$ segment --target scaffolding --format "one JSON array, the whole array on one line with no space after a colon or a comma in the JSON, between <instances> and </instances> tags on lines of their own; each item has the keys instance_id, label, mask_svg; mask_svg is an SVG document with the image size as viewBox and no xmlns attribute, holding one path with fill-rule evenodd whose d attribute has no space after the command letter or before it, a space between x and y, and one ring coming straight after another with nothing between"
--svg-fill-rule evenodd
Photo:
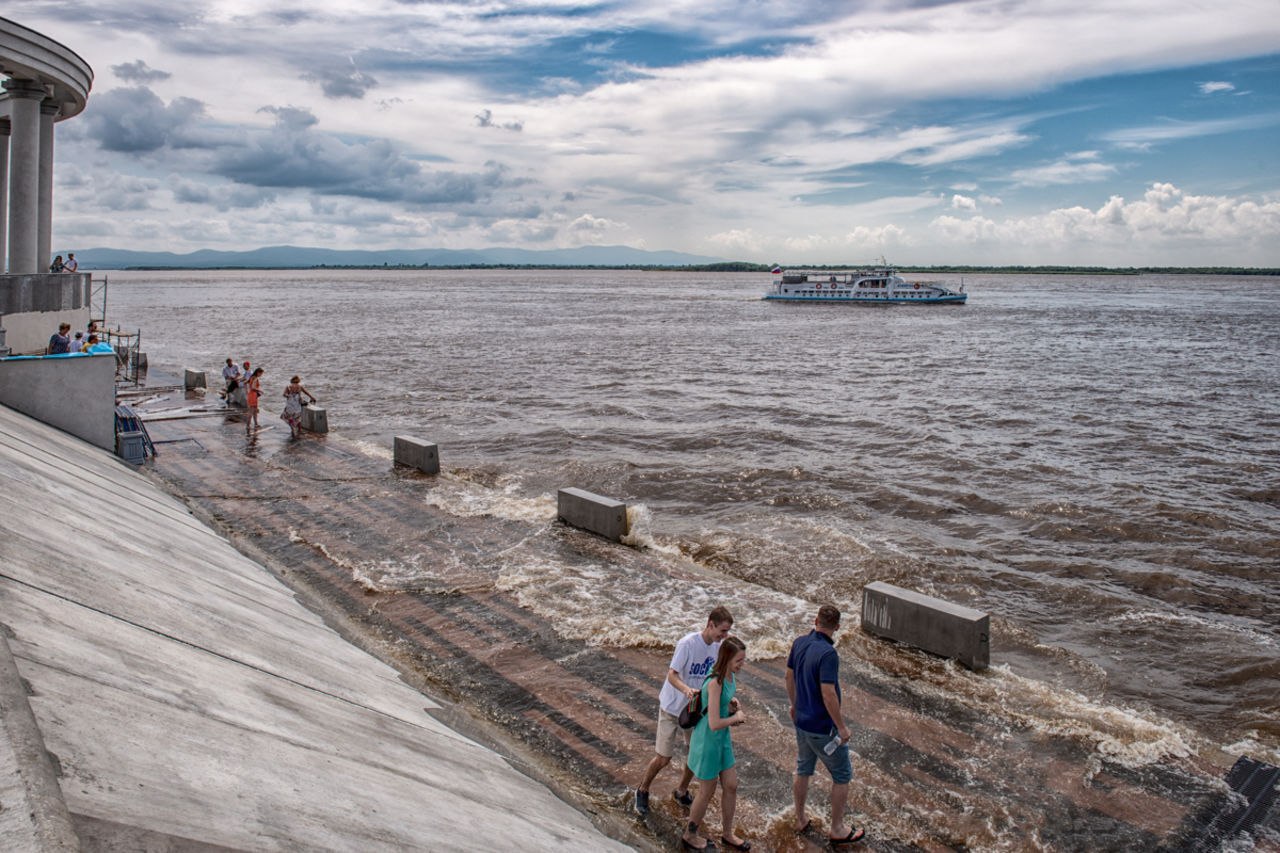
<instances>
[{"instance_id":1,"label":"scaffolding","mask_svg":"<svg viewBox=\"0 0 1280 853\"><path fill-rule=\"evenodd\" d=\"M105 330L106 341L115 352L117 361L116 376L117 387L125 384L140 385L146 371L141 358L141 331L127 332L118 328L114 330Z\"/></svg>"},{"instance_id":2,"label":"scaffolding","mask_svg":"<svg viewBox=\"0 0 1280 853\"><path fill-rule=\"evenodd\" d=\"M106 328L106 315L109 279L105 275L100 279L91 277L90 290L90 321L96 323L99 328Z\"/></svg>"}]
</instances>

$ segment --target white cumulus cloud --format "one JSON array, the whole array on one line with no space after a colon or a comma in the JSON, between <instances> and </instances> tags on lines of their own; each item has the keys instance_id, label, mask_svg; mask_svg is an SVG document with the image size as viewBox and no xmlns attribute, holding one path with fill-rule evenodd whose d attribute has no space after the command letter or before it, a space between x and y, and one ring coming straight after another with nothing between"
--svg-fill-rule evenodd
<instances>
[{"instance_id":1,"label":"white cumulus cloud","mask_svg":"<svg viewBox=\"0 0 1280 853\"><path fill-rule=\"evenodd\" d=\"M1155 183L1138 199L1130 201L1115 195L1095 210L1077 206L1052 210L1048 213L998 221L980 215L965 219L950 215L937 216L929 225L935 236L955 245L987 244L1017 256L1017 246L1029 249L1025 256L1046 263L1078 263L1079 253L1086 249L1106 253L1105 263L1142 266L1207 265L1251 265L1259 263L1267 246L1280 239L1280 200L1190 194L1170 183ZM1224 246L1235 252L1244 246L1244 256L1223 257ZM996 262L1022 262L1018 257L1004 257ZM1134 257L1134 251L1145 252L1142 257Z\"/></svg>"}]
</instances>

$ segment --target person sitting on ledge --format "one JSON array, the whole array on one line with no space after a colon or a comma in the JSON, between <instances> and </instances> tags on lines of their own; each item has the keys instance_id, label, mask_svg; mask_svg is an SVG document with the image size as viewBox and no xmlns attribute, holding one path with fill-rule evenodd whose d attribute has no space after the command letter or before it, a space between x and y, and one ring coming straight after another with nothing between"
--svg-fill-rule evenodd
<instances>
[{"instance_id":1,"label":"person sitting on ledge","mask_svg":"<svg viewBox=\"0 0 1280 853\"><path fill-rule=\"evenodd\" d=\"M65 266L61 255L57 255L48 269L50 273L60 273L64 271Z\"/></svg>"},{"instance_id":2,"label":"person sitting on ledge","mask_svg":"<svg viewBox=\"0 0 1280 853\"><path fill-rule=\"evenodd\" d=\"M63 271L69 273L75 273L78 269L78 262L76 261L74 253L68 253L67 260L64 265Z\"/></svg>"},{"instance_id":3,"label":"person sitting on ledge","mask_svg":"<svg viewBox=\"0 0 1280 853\"><path fill-rule=\"evenodd\" d=\"M226 358L226 365L222 371L222 375L226 384L224 389L223 396L229 398L238 387L241 379L241 372L234 362L232 358Z\"/></svg>"}]
</instances>

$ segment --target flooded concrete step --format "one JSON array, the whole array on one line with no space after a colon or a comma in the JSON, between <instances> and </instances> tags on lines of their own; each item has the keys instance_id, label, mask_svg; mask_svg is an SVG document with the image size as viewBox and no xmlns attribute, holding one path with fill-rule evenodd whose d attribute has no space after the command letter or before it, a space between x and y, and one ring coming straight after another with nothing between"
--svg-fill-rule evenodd
<instances>
[{"instance_id":1,"label":"flooded concrete step","mask_svg":"<svg viewBox=\"0 0 1280 853\"><path fill-rule=\"evenodd\" d=\"M233 426L204 422L182 425L213 450L166 454L154 464L154 471L234 530L244 547L262 551L279 570L322 596L394 651L398 665L410 668L533 751L584 802L626 818L629 793L652 753L656 697L670 650L606 647L563 637L553 625L496 587L496 556L532 530L528 522L455 516L426 501L437 481L348 450L332 437L290 444L270 432L249 446ZM937 691L919 689L909 674L880 671L857 660L858 639L842 646L842 676L854 729L858 789L851 806L873 829L868 849L895 850L998 846L1023 833L1057 849L1074 849L1082 836L1096 842L1092 849L1155 849L1197 803L1211 782L1193 769L1161 764L1133 769L1097 761L1092 744L985 714ZM762 849L809 850L816 841L794 838L787 828L794 745L787 719L783 660L750 660L742 675L741 694L752 710L752 723L733 735L741 770L739 825ZM607 561L614 546L591 537L547 533L533 543L547 559ZM414 583L399 586L393 576L370 587L370 567L403 560L411 551L422 570ZM682 817L666 802L649 830L665 838ZM812 800L817 815L825 808L825 778L819 775ZM677 774L667 769L655 785L655 794L665 798Z\"/></svg>"}]
</instances>

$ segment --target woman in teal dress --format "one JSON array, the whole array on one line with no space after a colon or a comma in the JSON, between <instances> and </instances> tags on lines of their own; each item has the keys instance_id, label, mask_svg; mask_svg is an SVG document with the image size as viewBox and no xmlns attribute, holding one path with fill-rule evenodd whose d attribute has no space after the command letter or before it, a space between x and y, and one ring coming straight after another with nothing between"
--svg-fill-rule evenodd
<instances>
[{"instance_id":1,"label":"woman in teal dress","mask_svg":"<svg viewBox=\"0 0 1280 853\"><path fill-rule=\"evenodd\" d=\"M730 728L744 723L745 717L736 699L736 675L745 661L745 644L739 638L731 636L722 641L715 665L702 687L702 707L707 710L692 732L686 765L700 782L682 841L686 849L706 850L707 840L698 833L698 827L705 815L718 780L722 787L722 828L721 843L727 848L744 851L751 849L751 844L736 835L733 824L735 811L738 781Z\"/></svg>"}]
</instances>

